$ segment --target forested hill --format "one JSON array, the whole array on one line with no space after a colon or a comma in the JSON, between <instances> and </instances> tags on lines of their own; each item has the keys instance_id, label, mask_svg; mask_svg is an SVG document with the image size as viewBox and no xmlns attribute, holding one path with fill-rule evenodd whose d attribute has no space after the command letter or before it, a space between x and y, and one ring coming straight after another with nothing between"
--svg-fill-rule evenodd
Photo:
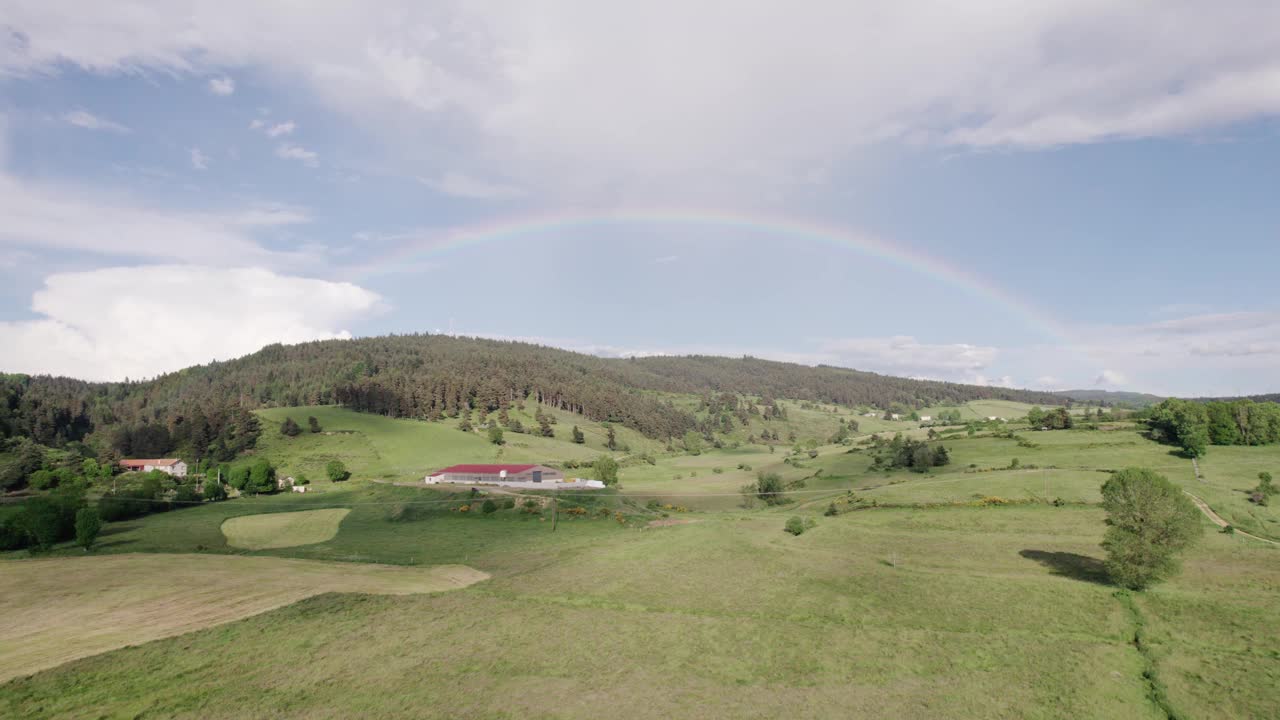
<instances>
[{"instance_id":1,"label":"forested hill","mask_svg":"<svg viewBox=\"0 0 1280 720\"><path fill-rule=\"evenodd\" d=\"M0 434L28 436L46 445L60 445L109 426L167 425L171 429L194 415L226 414L226 409L340 403L359 410L394 416L438 419L475 406L493 410L527 397L595 419L619 422L654 437L677 436L694 426L695 418L652 391L703 394L724 392L887 408L894 405L913 407L978 399L1004 399L1054 405L1059 400L1049 393L906 379L831 367L813 367L749 358L735 359L703 356L609 359L531 344L435 335L408 335L270 346L240 359L184 369L149 381L125 383L89 383L65 378L0 376Z\"/></svg>"}]
</instances>

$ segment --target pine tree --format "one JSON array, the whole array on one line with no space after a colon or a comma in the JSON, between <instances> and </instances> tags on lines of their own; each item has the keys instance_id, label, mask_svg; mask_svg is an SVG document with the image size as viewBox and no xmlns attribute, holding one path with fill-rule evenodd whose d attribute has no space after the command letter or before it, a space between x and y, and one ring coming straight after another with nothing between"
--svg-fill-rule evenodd
<instances>
[{"instance_id":1,"label":"pine tree","mask_svg":"<svg viewBox=\"0 0 1280 720\"><path fill-rule=\"evenodd\" d=\"M584 434L576 424L572 430L572 442L576 444L585 444L585 438Z\"/></svg>"}]
</instances>

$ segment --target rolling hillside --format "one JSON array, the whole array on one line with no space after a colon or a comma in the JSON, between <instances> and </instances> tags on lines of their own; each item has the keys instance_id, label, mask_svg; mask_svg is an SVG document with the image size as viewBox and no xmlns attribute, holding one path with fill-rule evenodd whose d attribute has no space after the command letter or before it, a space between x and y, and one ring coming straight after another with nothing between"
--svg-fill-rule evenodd
<instances>
[{"instance_id":1,"label":"rolling hillside","mask_svg":"<svg viewBox=\"0 0 1280 720\"><path fill-rule=\"evenodd\" d=\"M230 409L339 404L358 410L395 417L435 419L474 409L492 412L528 397L547 407L629 427L651 438L677 437L698 426L696 414L674 402L671 396L708 396L724 393L754 396L762 406L777 398L851 406L916 408L978 400L1001 400L1054 405L1061 400L1050 393L907 379L833 367L812 367L746 357L737 359L704 356L609 359L530 344L434 335L410 335L270 346L240 359L190 368L143 382L89 383L72 379L15 375L0 376L0 437L22 436L53 447L80 440L111 426L165 425L168 430L199 412L211 417L216 434L240 421Z\"/></svg>"}]
</instances>

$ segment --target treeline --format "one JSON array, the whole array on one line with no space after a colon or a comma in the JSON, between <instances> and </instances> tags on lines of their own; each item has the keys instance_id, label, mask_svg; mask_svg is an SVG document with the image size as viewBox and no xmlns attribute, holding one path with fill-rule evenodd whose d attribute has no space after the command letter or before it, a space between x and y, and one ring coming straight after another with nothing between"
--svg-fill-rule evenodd
<instances>
[{"instance_id":1,"label":"treeline","mask_svg":"<svg viewBox=\"0 0 1280 720\"><path fill-rule=\"evenodd\" d=\"M129 432L110 436L112 446L136 455L143 448L167 455L187 449L222 455L219 437L229 453L245 444L245 420L230 414L265 407L335 404L389 416L434 419L457 417L468 408L493 412L530 397L549 406L628 426L652 437L679 437L698 426L694 414L677 408L659 395L664 392L722 397L726 394L789 398L806 401L888 408L896 404L914 408L982 399L1001 399L1053 405L1056 397L1048 393L905 379L826 366L812 367L757 359L698 356L610 359L524 343L432 335L405 335L270 346L240 359L194 367L142 382L90 383L64 378L0 375L0 437L26 436L45 446L59 447L89 438L102 447L105 428L127 427ZM739 408L725 408L723 414L736 414ZM190 421L191 433L179 427Z\"/></svg>"},{"instance_id":2,"label":"treeline","mask_svg":"<svg viewBox=\"0 0 1280 720\"><path fill-rule=\"evenodd\" d=\"M1280 404L1247 400L1197 402L1170 398L1148 410L1147 418L1153 438L1180 446L1191 457L1203 456L1209 445L1260 445L1280 443Z\"/></svg>"}]
</instances>

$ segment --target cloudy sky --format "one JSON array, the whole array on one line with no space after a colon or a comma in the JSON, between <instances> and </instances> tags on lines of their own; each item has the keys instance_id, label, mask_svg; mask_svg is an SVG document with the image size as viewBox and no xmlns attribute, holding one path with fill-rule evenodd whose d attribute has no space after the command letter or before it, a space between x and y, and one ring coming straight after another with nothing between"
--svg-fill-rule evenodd
<instances>
[{"instance_id":1,"label":"cloudy sky","mask_svg":"<svg viewBox=\"0 0 1280 720\"><path fill-rule=\"evenodd\" d=\"M708 352L834 364L902 375L1051 389L1090 387L1198 395L1280 391L1280 203L1280 5L1249 0L892 2L593 2L589 0L358 3L0 0L0 371L47 372L96 379L137 378L253 351L265 343L421 331L521 338L608 355Z\"/></svg>"}]
</instances>

